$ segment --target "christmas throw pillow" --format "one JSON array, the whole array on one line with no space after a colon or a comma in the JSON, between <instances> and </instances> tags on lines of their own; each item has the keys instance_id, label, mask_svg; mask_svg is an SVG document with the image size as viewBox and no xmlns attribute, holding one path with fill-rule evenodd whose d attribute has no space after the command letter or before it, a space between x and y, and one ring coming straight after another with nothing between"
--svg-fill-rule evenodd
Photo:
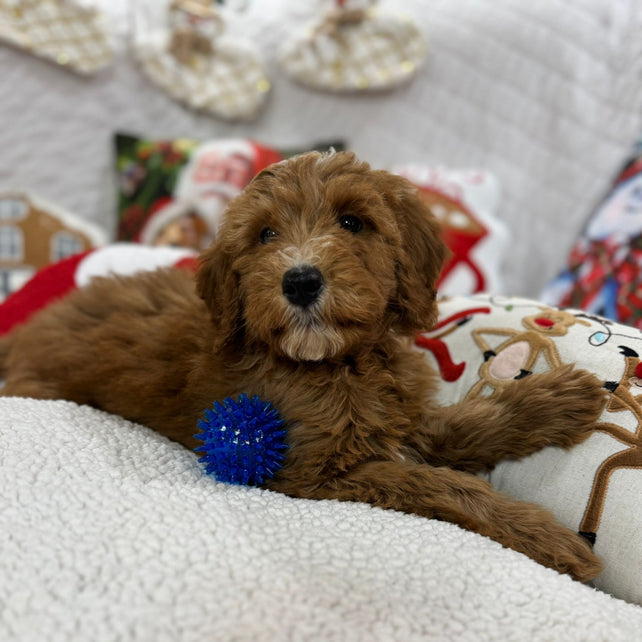
<instances>
[{"instance_id":1,"label":"christmas throw pillow","mask_svg":"<svg viewBox=\"0 0 642 642\"><path fill-rule=\"evenodd\" d=\"M22 192L0 192L0 301L19 288L41 267L71 255L103 245L107 242L107 235L102 229L36 196Z\"/></svg>"},{"instance_id":2,"label":"christmas throw pillow","mask_svg":"<svg viewBox=\"0 0 642 642\"><path fill-rule=\"evenodd\" d=\"M570 251L566 269L546 287L541 296L543 300L554 305L577 307L609 318L642 329L642 145L639 145L636 154L626 164L614 181L609 192L590 217L584 229Z\"/></svg>"},{"instance_id":3,"label":"christmas throw pillow","mask_svg":"<svg viewBox=\"0 0 642 642\"><path fill-rule=\"evenodd\" d=\"M417 336L416 343L440 375L439 402L445 406L464 399L488 395L521 379L568 364L591 371L604 383L608 396L597 430L587 441L568 450L550 447L520 461L502 462L489 475L490 483L517 498L545 506L566 526L585 535L604 562L604 571L594 582L595 586L625 600L642 604L642 514L638 508L642 487L642 332L578 310L562 310L524 299L478 295L469 297L452 297L439 302L439 322L433 330Z\"/></svg>"},{"instance_id":4,"label":"christmas throw pillow","mask_svg":"<svg viewBox=\"0 0 642 642\"><path fill-rule=\"evenodd\" d=\"M221 215L230 200L240 193L255 175L270 164L309 149L328 150L331 146L338 150L344 147L342 142L322 143L299 149L279 149L268 147L247 139L220 139L202 142L190 139L154 140L116 134L117 170L119 182L117 239L121 241L130 241L159 246L168 245L204 249L210 244L216 232Z\"/></svg>"},{"instance_id":5,"label":"christmas throw pillow","mask_svg":"<svg viewBox=\"0 0 642 642\"><path fill-rule=\"evenodd\" d=\"M136 244L127 244L123 243L110 245L74 255L42 268L22 287L0 304L0 336L9 332L16 326L27 321L35 312L64 297L72 291L85 286L96 276L127 275L174 265L178 267L195 270L197 263L197 253L192 250L184 248L154 248Z\"/></svg>"},{"instance_id":6,"label":"christmas throw pillow","mask_svg":"<svg viewBox=\"0 0 642 642\"><path fill-rule=\"evenodd\" d=\"M458 295L482 292L495 293L502 292L501 264L508 246L509 234L508 229L495 215L500 202L499 184L494 175L485 171L470 170L464 171L417 165L396 166L393 171L406 177L418 187L420 196L440 223L443 240L452 252L444 267L439 282L439 292L444 295Z\"/></svg>"}]
</instances>

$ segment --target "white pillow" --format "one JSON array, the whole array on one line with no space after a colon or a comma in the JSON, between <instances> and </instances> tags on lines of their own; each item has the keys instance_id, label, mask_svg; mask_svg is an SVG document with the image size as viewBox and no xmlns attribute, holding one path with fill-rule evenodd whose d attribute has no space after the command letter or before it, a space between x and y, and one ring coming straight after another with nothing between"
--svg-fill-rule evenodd
<instances>
[{"instance_id":1,"label":"white pillow","mask_svg":"<svg viewBox=\"0 0 642 642\"><path fill-rule=\"evenodd\" d=\"M597 431L585 442L568 451L550 447L520 461L500 463L488 477L494 486L520 499L537 503L551 510L562 523L593 541L596 553L604 560L605 570L594 582L595 586L620 598L642 605L642 512L640 506L642 481L642 332L577 310L559 310L527 299L481 296L457 297L441 301L439 329L418 336L417 345L432 345L424 339L435 339L441 343L439 350L425 352L427 358L442 374L439 400L445 406L472 394L486 394L511 379L524 377L527 372L542 372L568 362L593 372L603 381L610 394Z\"/></svg>"},{"instance_id":2,"label":"white pillow","mask_svg":"<svg viewBox=\"0 0 642 642\"><path fill-rule=\"evenodd\" d=\"M445 265L438 286L441 295L459 295L483 292L495 293L504 291L501 268L509 242L509 229L496 216L500 201L500 188L498 180L491 172L480 170L460 170L414 164L395 166L392 171L405 177L418 187L420 196L440 222L443 238L452 253Z\"/></svg>"}]
</instances>

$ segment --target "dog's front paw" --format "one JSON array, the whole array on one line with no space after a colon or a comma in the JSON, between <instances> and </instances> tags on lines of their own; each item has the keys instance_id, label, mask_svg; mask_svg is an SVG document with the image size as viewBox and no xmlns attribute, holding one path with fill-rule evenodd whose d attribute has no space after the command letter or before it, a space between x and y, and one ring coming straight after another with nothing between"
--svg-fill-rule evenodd
<instances>
[{"instance_id":1,"label":"dog's front paw","mask_svg":"<svg viewBox=\"0 0 642 642\"><path fill-rule=\"evenodd\" d=\"M558 369L554 373L558 380L554 385L556 385L556 401L558 409L570 427L577 430L567 430L569 436L585 438L590 435L601 416L607 401L608 394L601 380L595 374L583 369L576 369L569 365ZM576 443L574 438L569 445Z\"/></svg>"},{"instance_id":2,"label":"dog's front paw","mask_svg":"<svg viewBox=\"0 0 642 642\"><path fill-rule=\"evenodd\" d=\"M532 420L541 426L547 426L554 438L554 444L567 448L583 441L592 433L604 409L608 394L602 382L592 373L583 369L576 369L571 365L566 365L543 374L536 374L526 378L531 391L527 402Z\"/></svg>"}]
</instances>

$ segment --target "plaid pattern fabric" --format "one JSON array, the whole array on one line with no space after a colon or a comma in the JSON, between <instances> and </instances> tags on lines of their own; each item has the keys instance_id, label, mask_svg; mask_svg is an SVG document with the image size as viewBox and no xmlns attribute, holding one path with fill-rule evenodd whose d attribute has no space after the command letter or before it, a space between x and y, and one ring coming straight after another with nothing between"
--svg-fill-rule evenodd
<instances>
[{"instance_id":1,"label":"plaid pattern fabric","mask_svg":"<svg viewBox=\"0 0 642 642\"><path fill-rule=\"evenodd\" d=\"M73 0L0 0L0 40L29 51L36 55L44 58L83 74L90 74L108 65L114 56L104 15L96 9L81 6Z\"/></svg>"},{"instance_id":2,"label":"plaid pattern fabric","mask_svg":"<svg viewBox=\"0 0 642 642\"><path fill-rule=\"evenodd\" d=\"M152 80L171 96L189 107L207 112L226 120L242 120L254 117L266 99L270 85L258 55L251 47L242 42L223 37L217 39L214 55L196 55L189 65L183 65L169 53L166 34L155 34L137 45L138 56L144 70Z\"/></svg>"},{"instance_id":3,"label":"plaid pattern fabric","mask_svg":"<svg viewBox=\"0 0 642 642\"><path fill-rule=\"evenodd\" d=\"M285 70L294 80L316 88L339 91L372 90L383 89L403 82L411 77L426 54L426 44L421 34L413 22L381 14L371 10L361 22L345 24L329 32L319 29L298 36L286 44L282 52L281 61Z\"/></svg>"}]
</instances>

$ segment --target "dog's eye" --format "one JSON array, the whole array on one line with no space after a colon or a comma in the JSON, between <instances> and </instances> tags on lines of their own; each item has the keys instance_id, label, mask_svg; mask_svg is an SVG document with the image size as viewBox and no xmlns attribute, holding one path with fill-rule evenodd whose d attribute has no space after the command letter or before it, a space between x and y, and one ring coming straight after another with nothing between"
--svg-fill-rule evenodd
<instances>
[{"instance_id":1,"label":"dog's eye","mask_svg":"<svg viewBox=\"0 0 642 642\"><path fill-rule=\"evenodd\" d=\"M278 233L270 228L265 227L260 234L260 243L265 244L278 237Z\"/></svg>"},{"instance_id":2,"label":"dog's eye","mask_svg":"<svg viewBox=\"0 0 642 642\"><path fill-rule=\"evenodd\" d=\"M351 215L342 215L339 220L341 227L349 231L353 234L356 234L361 231L363 227L363 223L358 217Z\"/></svg>"}]
</instances>

